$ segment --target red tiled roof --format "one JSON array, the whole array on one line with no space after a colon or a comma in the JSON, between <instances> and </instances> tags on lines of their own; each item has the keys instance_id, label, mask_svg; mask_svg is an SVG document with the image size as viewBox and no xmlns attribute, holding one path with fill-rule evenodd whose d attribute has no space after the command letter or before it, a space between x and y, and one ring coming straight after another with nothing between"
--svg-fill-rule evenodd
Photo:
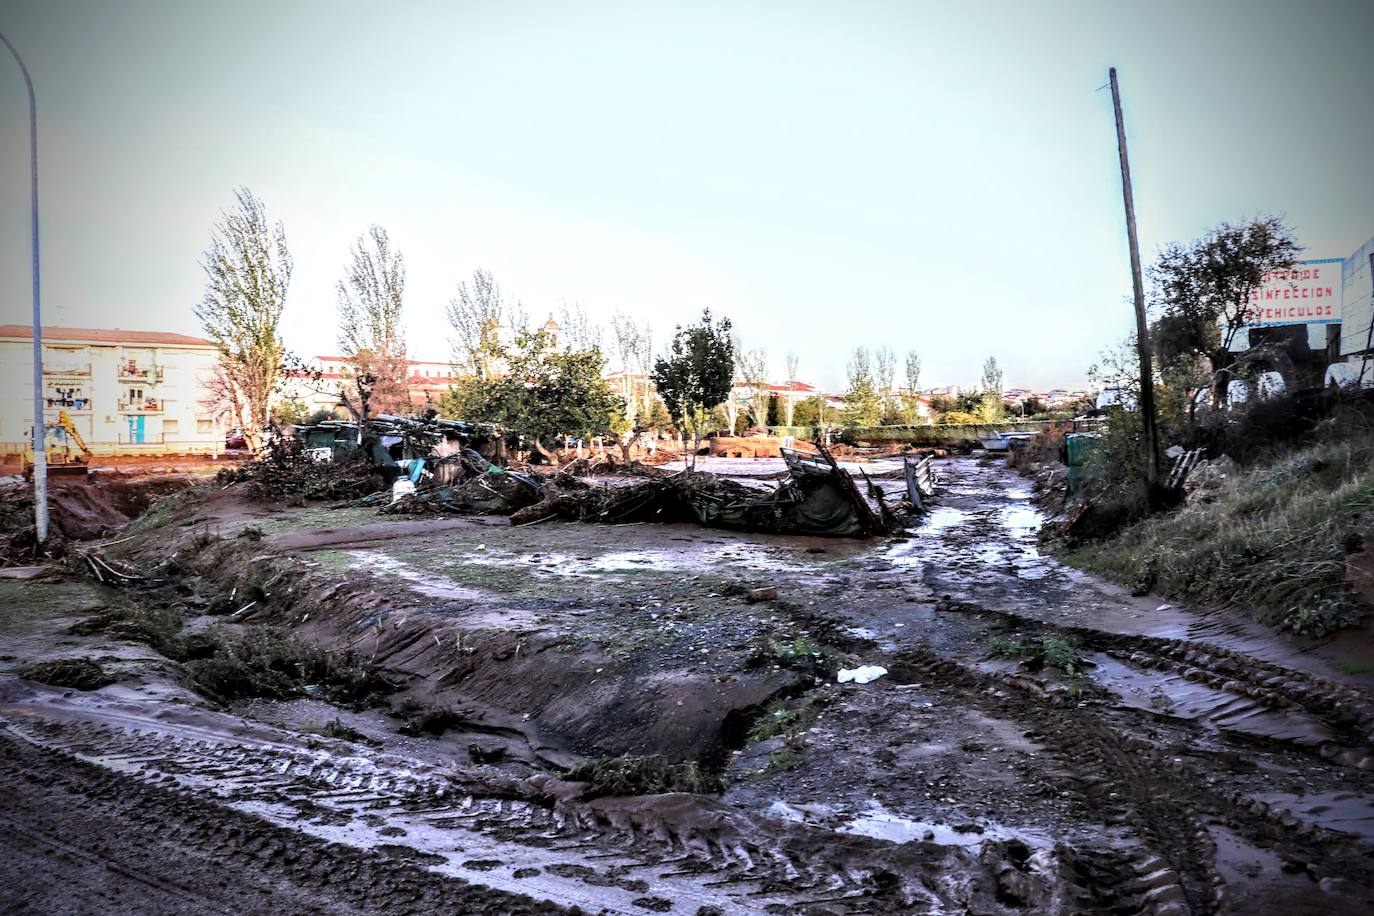
<instances>
[{"instance_id":1,"label":"red tiled roof","mask_svg":"<svg viewBox=\"0 0 1374 916\"><path fill-rule=\"evenodd\" d=\"M213 346L212 342L203 338L169 332L108 329L53 327L43 326L42 331L43 340L52 342L76 341L119 344L126 343L159 344L189 346ZM0 325L0 338L32 340L32 326L23 324Z\"/></svg>"}]
</instances>

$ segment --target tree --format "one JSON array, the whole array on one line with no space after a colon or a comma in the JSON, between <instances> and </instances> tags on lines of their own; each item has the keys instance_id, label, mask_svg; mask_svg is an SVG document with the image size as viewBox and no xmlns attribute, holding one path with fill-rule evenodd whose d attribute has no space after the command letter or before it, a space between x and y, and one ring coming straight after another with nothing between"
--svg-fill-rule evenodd
<instances>
[{"instance_id":1,"label":"tree","mask_svg":"<svg viewBox=\"0 0 1374 916\"><path fill-rule=\"evenodd\" d=\"M798 380L799 366L799 360L796 353L789 351L785 357L785 363L787 378L788 393L784 403L784 425L792 426L794 417L795 393Z\"/></svg>"},{"instance_id":2,"label":"tree","mask_svg":"<svg viewBox=\"0 0 1374 916\"><path fill-rule=\"evenodd\" d=\"M997 422L1003 418L1005 411L1003 399L1003 373L994 357L990 356L984 363L982 379L982 397L977 413L981 421L987 423Z\"/></svg>"},{"instance_id":3,"label":"tree","mask_svg":"<svg viewBox=\"0 0 1374 916\"><path fill-rule=\"evenodd\" d=\"M848 376L848 388L845 395L844 421L846 426L861 427L877 425L881 419L882 409L880 396L875 385L869 352L866 347L861 346L854 349L847 368Z\"/></svg>"},{"instance_id":4,"label":"tree","mask_svg":"<svg viewBox=\"0 0 1374 916\"><path fill-rule=\"evenodd\" d=\"M737 362L739 379L748 388L749 426L767 426L768 391L767 386L767 354L763 348L743 349L736 343Z\"/></svg>"},{"instance_id":5,"label":"tree","mask_svg":"<svg viewBox=\"0 0 1374 916\"><path fill-rule=\"evenodd\" d=\"M340 351L350 364L346 372L356 400L343 389L339 391L340 400L362 425L375 413L408 413L410 405L407 377L409 369L402 325L402 311L406 272L402 254L391 247L387 233L381 226L373 224L352 246L350 262L337 286Z\"/></svg>"},{"instance_id":6,"label":"tree","mask_svg":"<svg viewBox=\"0 0 1374 916\"><path fill-rule=\"evenodd\" d=\"M907 352L905 359L905 383L907 391L911 394L918 394L922 363L920 356L916 351L912 350Z\"/></svg>"},{"instance_id":7,"label":"tree","mask_svg":"<svg viewBox=\"0 0 1374 916\"><path fill-rule=\"evenodd\" d=\"M558 321L558 343L571 349L578 350L601 349L603 337L602 327L591 318L582 302L570 302L564 301L560 309Z\"/></svg>"},{"instance_id":8,"label":"tree","mask_svg":"<svg viewBox=\"0 0 1374 916\"><path fill-rule=\"evenodd\" d=\"M629 419L641 428L647 427L641 417L650 414L658 400L651 390L649 376L652 370L652 328L646 321L642 326L629 316L617 312L612 315L611 328L618 358L618 366L625 380L626 411Z\"/></svg>"},{"instance_id":9,"label":"tree","mask_svg":"<svg viewBox=\"0 0 1374 916\"><path fill-rule=\"evenodd\" d=\"M782 421L783 417L782 400L776 392L773 392L768 395L766 418L765 425L772 427L784 425Z\"/></svg>"},{"instance_id":10,"label":"tree","mask_svg":"<svg viewBox=\"0 0 1374 916\"><path fill-rule=\"evenodd\" d=\"M307 404L295 397L280 399L274 404L271 410L272 422L276 425L281 426L306 424L312 416L312 412Z\"/></svg>"},{"instance_id":11,"label":"tree","mask_svg":"<svg viewBox=\"0 0 1374 916\"><path fill-rule=\"evenodd\" d=\"M473 379L461 398L465 419L493 424L527 439L535 451L551 462L555 460L546 442L560 436L587 437L607 433L623 410L623 403L613 394L604 378L605 360L599 349L561 349L549 331L520 331L511 345L499 347L497 354L508 368L500 377L481 377Z\"/></svg>"},{"instance_id":12,"label":"tree","mask_svg":"<svg viewBox=\"0 0 1374 916\"><path fill-rule=\"evenodd\" d=\"M922 364L921 359L916 351L912 350L907 352L904 363L904 387L901 399L902 423L909 425L915 425L921 421L920 408L921 408L919 384Z\"/></svg>"},{"instance_id":13,"label":"tree","mask_svg":"<svg viewBox=\"0 0 1374 916\"><path fill-rule=\"evenodd\" d=\"M701 437L709 420L710 410L728 399L733 385L735 358L730 319L724 317L713 323L709 310L704 310L698 324L677 327L668 354L655 362L652 379L670 414L677 419L681 429L694 437L694 450L699 447Z\"/></svg>"},{"instance_id":14,"label":"tree","mask_svg":"<svg viewBox=\"0 0 1374 916\"><path fill-rule=\"evenodd\" d=\"M228 390L221 401L234 411L234 422L241 428L250 447L256 448L270 422L270 402L282 370L284 350L278 330L293 267L282 223L269 224L263 203L246 188L235 190L236 207L223 213L212 227L210 245L200 261L207 278L205 293L195 310L206 335L218 349L218 369Z\"/></svg>"},{"instance_id":15,"label":"tree","mask_svg":"<svg viewBox=\"0 0 1374 916\"><path fill-rule=\"evenodd\" d=\"M877 349L874 353L874 380L884 424L891 419L895 420L897 412L894 400L896 377L896 357L891 348L885 346Z\"/></svg>"},{"instance_id":16,"label":"tree","mask_svg":"<svg viewBox=\"0 0 1374 916\"><path fill-rule=\"evenodd\" d=\"M793 414L792 422L788 424L802 427L822 425L824 421L825 399L823 395L814 395L803 400L796 404Z\"/></svg>"},{"instance_id":17,"label":"tree","mask_svg":"<svg viewBox=\"0 0 1374 916\"><path fill-rule=\"evenodd\" d=\"M1249 322L1253 300L1267 277L1275 271L1291 269L1301 248L1279 218L1263 216L1247 223L1224 223L1190 244L1173 244L1164 249L1148 272L1151 283L1151 306L1158 316L1152 336L1162 363L1182 368L1190 357L1204 358L1212 375L1213 403L1219 405L1236 355L1231 352L1237 335Z\"/></svg>"},{"instance_id":18,"label":"tree","mask_svg":"<svg viewBox=\"0 0 1374 916\"><path fill-rule=\"evenodd\" d=\"M499 368L491 354L503 345L497 333L503 325L517 333L527 328L528 316L519 302L512 304L505 301L500 287L489 270L479 268L474 271L471 282L460 282L454 295L447 304L446 313L453 334L449 339L454 364L458 371L476 375L493 375Z\"/></svg>"}]
</instances>

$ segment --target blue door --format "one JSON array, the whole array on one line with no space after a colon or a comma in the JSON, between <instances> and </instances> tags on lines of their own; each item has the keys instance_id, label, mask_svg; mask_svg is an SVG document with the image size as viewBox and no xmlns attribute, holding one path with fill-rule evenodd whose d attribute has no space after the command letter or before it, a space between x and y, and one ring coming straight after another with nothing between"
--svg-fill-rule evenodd
<instances>
[{"instance_id":1,"label":"blue door","mask_svg":"<svg viewBox=\"0 0 1374 916\"><path fill-rule=\"evenodd\" d=\"M141 415L128 417L129 439L130 443L135 444L143 444L145 432L145 416Z\"/></svg>"}]
</instances>

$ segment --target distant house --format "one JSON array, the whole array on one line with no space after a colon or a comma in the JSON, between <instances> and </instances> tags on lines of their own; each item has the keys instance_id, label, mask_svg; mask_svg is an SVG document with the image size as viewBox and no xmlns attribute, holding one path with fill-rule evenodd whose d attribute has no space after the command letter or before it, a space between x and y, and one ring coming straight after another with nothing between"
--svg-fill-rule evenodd
<instances>
[{"instance_id":1,"label":"distant house","mask_svg":"<svg viewBox=\"0 0 1374 916\"><path fill-rule=\"evenodd\" d=\"M86 328L44 327L41 377L44 423L51 426L65 410L94 455L219 453L225 448L225 430L221 421L205 403L207 385L215 369L217 352L213 343L202 338L168 332ZM4 325L0 327L0 374L6 394L0 405L0 449L7 455L21 454L30 446L33 424L32 328L27 325Z\"/></svg>"}]
</instances>

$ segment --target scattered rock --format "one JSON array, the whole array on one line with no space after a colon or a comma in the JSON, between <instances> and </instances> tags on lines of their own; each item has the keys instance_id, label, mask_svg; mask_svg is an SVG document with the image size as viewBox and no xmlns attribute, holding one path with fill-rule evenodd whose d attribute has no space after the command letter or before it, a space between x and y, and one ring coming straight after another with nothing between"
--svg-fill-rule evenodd
<instances>
[{"instance_id":1,"label":"scattered rock","mask_svg":"<svg viewBox=\"0 0 1374 916\"><path fill-rule=\"evenodd\" d=\"M777 600L778 595L776 587L771 586L749 589L747 599L751 603Z\"/></svg>"}]
</instances>

